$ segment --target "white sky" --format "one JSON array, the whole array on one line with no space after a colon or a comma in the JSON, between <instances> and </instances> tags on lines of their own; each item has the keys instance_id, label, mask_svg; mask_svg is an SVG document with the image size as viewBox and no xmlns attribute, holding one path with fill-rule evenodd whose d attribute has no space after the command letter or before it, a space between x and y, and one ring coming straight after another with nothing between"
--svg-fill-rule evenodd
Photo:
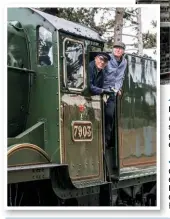
<instances>
[{"instance_id":1,"label":"white sky","mask_svg":"<svg viewBox=\"0 0 170 219\"><path fill-rule=\"evenodd\" d=\"M157 20L157 11L152 8L142 8L141 13L142 25L142 29L143 31L141 32L148 32L146 31L150 30L150 32L154 32L154 33L156 32L155 29L153 29L151 24L150 24L152 20Z\"/></svg>"},{"instance_id":2,"label":"white sky","mask_svg":"<svg viewBox=\"0 0 170 219\"><path fill-rule=\"evenodd\" d=\"M141 11L142 28L142 30L143 33L149 32L148 31L152 33L156 33L157 29L158 28L153 28L152 24L151 26L151 21L153 20L157 20L157 11L152 8L142 8ZM154 58L155 60L156 56L154 53L153 55L154 49L145 49L144 48L143 53L148 55ZM123 41L128 44L128 43L132 43L132 37L123 36ZM128 28L122 32L124 33L128 33L128 32L132 33L131 29L129 28ZM136 50L130 50L127 52L136 52Z\"/></svg>"}]
</instances>

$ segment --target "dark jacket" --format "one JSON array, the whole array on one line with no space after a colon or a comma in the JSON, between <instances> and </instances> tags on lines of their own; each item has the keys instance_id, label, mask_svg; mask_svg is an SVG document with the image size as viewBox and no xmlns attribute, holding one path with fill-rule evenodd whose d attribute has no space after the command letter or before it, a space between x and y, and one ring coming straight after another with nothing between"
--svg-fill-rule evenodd
<instances>
[{"instance_id":1,"label":"dark jacket","mask_svg":"<svg viewBox=\"0 0 170 219\"><path fill-rule=\"evenodd\" d=\"M125 75L125 71L127 64L127 60L123 57L121 62L119 64L117 61L114 56L115 55L111 55L111 59L108 63L105 74L103 88L106 89L110 87L110 86L116 89L116 90L120 90L122 86L124 77Z\"/></svg>"},{"instance_id":2,"label":"dark jacket","mask_svg":"<svg viewBox=\"0 0 170 219\"><path fill-rule=\"evenodd\" d=\"M90 90L93 96L94 95L100 95L102 92L103 83L104 79L104 70L102 70L99 72L98 73L95 65L95 61L93 61L89 63L89 67L90 81Z\"/></svg>"}]
</instances>

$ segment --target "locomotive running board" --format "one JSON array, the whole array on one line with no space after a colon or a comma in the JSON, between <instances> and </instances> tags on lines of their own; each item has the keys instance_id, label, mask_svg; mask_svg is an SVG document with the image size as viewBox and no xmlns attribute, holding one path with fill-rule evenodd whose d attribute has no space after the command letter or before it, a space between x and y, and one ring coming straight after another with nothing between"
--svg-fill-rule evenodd
<instances>
[{"instance_id":1,"label":"locomotive running board","mask_svg":"<svg viewBox=\"0 0 170 219\"><path fill-rule=\"evenodd\" d=\"M8 170L8 184L12 184L25 182L38 181L47 180L51 180L53 190L57 196L63 199L65 199L84 196L90 194L99 194L101 190L102 191L106 193L105 189L108 189L111 183L107 182L98 182L96 183L92 182L87 185L86 186L85 184L83 188L81 183L77 184L73 183L69 175L68 166L69 165L61 164L55 164L49 163L51 164L45 164L33 165L14 167L9 167Z\"/></svg>"},{"instance_id":2,"label":"locomotive running board","mask_svg":"<svg viewBox=\"0 0 170 219\"><path fill-rule=\"evenodd\" d=\"M24 182L39 180L43 180L50 179L51 177L51 170L63 166L61 167L65 166L66 167L68 165L55 164L51 163L49 164L29 165L25 166L8 167L8 184Z\"/></svg>"},{"instance_id":3,"label":"locomotive running board","mask_svg":"<svg viewBox=\"0 0 170 219\"><path fill-rule=\"evenodd\" d=\"M54 189L60 188L61 191L62 185L63 185L70 189L82 189L80 188L99 186L103 185L108 184L108 182L100 181L91 181L88 183L84 184L81 182L73 182L70 177L69 173L68 166L67 164L58 164L51 163L47 164L40 164L23 166L9 167L8 168L8 184L20 183L25 182L35 181L46 180L51 180Z\"/></svg>"},{"instance_id":4,"label":"locomotive running board","mask_svg":"<svg viewBox=\"0 0 170 219\"><path fill-rule=\"evenodd\" d=\"M142 167L144 168L140 167L142 168L138 167L131 167L121 168L120 171L120 179L123 180L135 178L139 178L144 176L144 177L153 175L157 175L156 174L157 169L156 166L151 166L147 167Z\"/></svg>"}]
</instances>

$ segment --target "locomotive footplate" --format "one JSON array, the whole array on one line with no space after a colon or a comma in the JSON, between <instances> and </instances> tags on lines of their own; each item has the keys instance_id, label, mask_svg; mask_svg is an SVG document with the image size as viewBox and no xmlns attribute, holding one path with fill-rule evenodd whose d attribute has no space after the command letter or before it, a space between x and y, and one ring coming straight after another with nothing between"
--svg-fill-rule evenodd
<instances>
[{"instance_id":1,"label":"locomotive footplate","mask_svg":"<svg viewBox=\"0 0 170 219\"><path fill-rule=\"evenodd\" d=\"M63 200L90 195L99 195L101 191L106 190L108 191L110 183L106 182L92 182L88 184L85 185L81 183L73 183L69 175L68 166L69 165L61 164L54 164L50 163L50 164L33 165L14 167L9 167L8 170L8 185L11 186L12 184L32 182L39 181L40 183L44 180L50 181L51 188L52 188L56 196L57 197Z\"/></svg>"}]
</instances>

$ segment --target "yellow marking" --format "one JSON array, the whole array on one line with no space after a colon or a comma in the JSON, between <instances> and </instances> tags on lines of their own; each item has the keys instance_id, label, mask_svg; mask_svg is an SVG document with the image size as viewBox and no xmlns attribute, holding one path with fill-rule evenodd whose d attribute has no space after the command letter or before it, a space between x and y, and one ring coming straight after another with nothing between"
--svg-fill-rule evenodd
<instances>
[{"instance_id":1,"label":"yellow marking","mask_svg":"<svg viewBox=\"0 0 170 219\"><path fill-rule=\"evenodd\" d=\"M41 154L50 162L50 159L48 155L44 150L37 146L32 144L26 143L22 143L24 144L18 144L13 147L12 148L8 150L7 154L8 158L15 152L18 150L24 149L28 148L26 149L31 149L37 151Z\"/></svg>"}]
</instances>

